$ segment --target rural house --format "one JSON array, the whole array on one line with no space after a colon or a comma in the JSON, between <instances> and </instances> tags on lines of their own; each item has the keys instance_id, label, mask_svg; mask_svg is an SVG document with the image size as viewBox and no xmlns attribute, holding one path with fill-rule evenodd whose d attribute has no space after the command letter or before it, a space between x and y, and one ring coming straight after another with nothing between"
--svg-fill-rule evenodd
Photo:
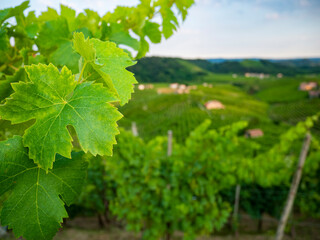
<instances>
[{"instance_id":1,"label":"rural house","mask_svg":"<svg viewBox=\"0 0 320 240\"><path fill-rule=\"evenodd\" d=\"M303 91L309 91L317 88L318 85L317 82L302 82L299 87L300 90Z\"/></svg>"},{"instance_id":2,"label":"rural house","mask_svg":"<svg viewBox=\"0 0 320 240\"><path fill-rule=\"evenodd\" d=\"M260 129L250 129L245 132L245 137L250 138L258 138L263 136L264 134L262 130Z\"/></svg>"},{"instance_id":3,"label":"rural house","mask_svg":"<svg viewBox=\"0 0 320 240\"><path fill-rule=\"evenodd\" d=\"M215 109L225 109L225 106L219 101L215 100L211 100L205 103L205 105L206 109L210 110Z\"/></svg>"}]
</instances>

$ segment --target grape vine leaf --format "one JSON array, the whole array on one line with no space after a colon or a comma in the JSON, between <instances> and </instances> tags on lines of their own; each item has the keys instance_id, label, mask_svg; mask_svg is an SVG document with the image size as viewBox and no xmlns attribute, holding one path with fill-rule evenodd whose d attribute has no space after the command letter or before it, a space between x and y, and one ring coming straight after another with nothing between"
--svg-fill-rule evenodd
<instances>
[{"instance_id":1,"label":"grape vine leaf","mask_svg":"<svg viewBox=\"0 0 320 240\"><path fill-rule=\"evenodd\" d=\"M1 224L12 228L17 238L22 236L28 240L44 240L51 239L60 227L62 220L68 216L63 204L71 205L77 198L80 192L86 176L87 162L83 161L82 153L72 153L72 159L66 159L61 156L58 156L53 169L47 173L33 162L28 156L28 149L24 147L20 136L16 136L6 141L0 142L0 196L10 190L10 195L4 204L1 213Z\"/></svg>"},{"instance_id":2,"label":"grape vine leaf","mask_svg":"<svg viewBox=\"0 0 320 240\"><path fill-rule=\"evenodd\" d=\"M146 21L144 26L142 30L144 35L148 36L148 37L152 43L160 43L161 41L161 31L159 29L160 25L157 23L149 21Z\"/></svg>"},{"instance_id":3,"label":"grape vine leaf","mask_svg":"<svg viewBox=\"0 0 320 240\"><path fill-rule=\"evenodd\" d=\"M122 44L126 45L137 51L138 49L139 51L139 41L131 36L127 30L126 31L125 27L123 23L110 23L110 27L109 33L110 31L110 36L108 36L108 40L116 43L117 45Z\"/></svg>"},{"instance_id":4,"label":"grape vine leaf","mask_svg":"<svg viewBox=\"0 0 320 240\"><path fill-rule=\"evenodd\" d=\"M24 68L20 68L19 70L14 73L16 74L9 76L11 75L6 76L6 80L0 80L0 102L10 95L11 94L13 90L11 86L11 83L21 81L25 81L26 77L26 74Z\"/></svg>"},{"instance_id":5,"label":"grape vine leaf","mask_svg":"<svg viewBox=\"0 0 320 240\"><path fill-rule=\"evenodd\" d=\"M177 19L173 12L170 8L162 7L160 10L160 11L162 18L162 31L165 38L167 39L173 35L174 31L176 31L179 24Z\"/></svg>"},{"instance_id":6,"label":"grape vine leaf","mask_svg":"<svg viewBox=\"0 0 320 240\"><path fill-rule=\"evenodd\" d=\"M185 20L188 13L188 9L194 4L194 0L176 0L175 3L176 6L179 10L182 15L182 19Z\"/></svg>"},{"instance_id":7,"label":"grape vine leaf","mask_svg":"<svg viewBox=\"0 0 320 240\"><path fill-rule=\"evenodd\" d=\"M48 6L47 11L41 12L41 14L38 18L38 19L40 22L44 22L48 21L55 20L60 17L59 16L59 15L55 9L49 7ZM61 16L62 14L62 8L61 10Z\"/></svg>"},{"instance_id":8,"label":"grape vine leaf","mask_svg":"<svg viewBox=\"0 0 320 240\"><path fill-rule=\"evenodd\" d=\"M2 26L0 26L0 52L5 51L7 51L9 48L10 44L9 39L7 35L6 25Z\"/></svg>"},{"instance_id":9,"label":"grape vine leaf","mask_svg":"<svg viewBox=\"0 0 320 240\"><path fill-rule=\"evenodd\" d=\"M52 64L48 65L40 64L38 65L26 66L25 69L30 80L26 83L22 82L11 84L15 92L7 99L5 104L0 106L0 116L4 119L12 121L13 124L25 122L31 119L36 119L36 123L26 130L24 137L24 146L29 147L29 157L46 170L52 168L56 153L69 158L72 148L71 137L67 129L68 124L73 126L77 134L81 147L85 152L89 151L94 155L98 154L103 155L112 155L112 146L116 143L115 136L118 132L116 121L123 117L110 103L118 100L113 92L102 86L102 84L95 84L92 82L79 83L74 80L74 76L66 67L62 68L61 72Z\"/></svg>"},{"instance_id":10,"label":"grape vine leaf","mask_svg":"<svg viewBox=\"0 0 320 240\"><path fill-rule=\"evenodd\" d=\"M29 1L24 1L19 5L13 8L8 8L0 10L0 24L2 24L5 20L14 16L19 17L23 16L23 11L29 7Z\"/></svg>"},{"instance_id":11,"label":"grape vine leaf","mask_svg":"<svg viewBox=\"0 0 320 240\"><path fill-rule=\"evenodd\" d=\"M68 23L69 29L71 32L75 31L77 29L76 18L76 11L70 8L69 7L62 4L60 5L61 11L61 16L65 18L66 19Z\"/></svg>"},{"instance_id":12,"label":"grape vine leaf","mask_svg":"<svg viewBox=\"0 0 320 240\"><path fill-rule=\"evenodd\" d=\"M140 59L140 58L144 57L149 50L149 43L144 39L146 38L142 37L140 39L140 48L137 54L136 59Z\"/></svg>"},{"instance_id":13,"label":"grape vine leaf","mask_svg":"<svg viewBox=\"0 0 320 240\"><path fill-rule=\"evenodd\" d=\"M73 51L71 38L72 36L69 30L68 21L63 17L58 17L57 19L45 22L42 27L36 40L37 45L41 53L49 56L49 60L55 65L62 66L66 65L74 73L78 73L78 67L79 55Z\"/></svg>"},{"instance_id":14,"label":"grape vine leaf","mask_svg":"<svg viewBox=\"0 0 320 240\"><path fill-rule=\"evenodd\" d=\"M83 33L74 33L74 47L77 52L84 58L84 65L88 64L98 73L99 77L97 78L91 78L90 80L100 81L105 83L106 85L115 90L119 98L121 106L128 102L131 97L131 93L133 92L134 84L137 82L133 74L125 69L126 68L135 64L128 55L121 49L117 47L115 43L106 41L107 42L103 42L97 39L85 39Z\"/></svg>"}]
</instances>

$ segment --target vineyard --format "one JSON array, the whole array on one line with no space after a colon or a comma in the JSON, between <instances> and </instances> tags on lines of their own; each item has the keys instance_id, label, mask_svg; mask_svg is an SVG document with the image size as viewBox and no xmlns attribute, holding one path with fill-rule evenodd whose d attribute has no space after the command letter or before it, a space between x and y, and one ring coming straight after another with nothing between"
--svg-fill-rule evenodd
<instances>
[{"instance_id":1,"label":"vineyard","mask_svg":"<svg viewBox=\"0 0 320 240\"><path fill-rule=\"evenodd\" d=\"M142 0L134 7L119 6L101 16L97 12L87 9L80 13L65 5L56 10L50 7L39 14L29 10L29 0L17 6L0 10L0 239L46 240L51 239L142 239L146 240L245 239L318 239L320 233L320 98L301 87L310 82L314 92L320 91L319 70L317 66L303 67L284 65L264 60L246 60L233 62L213 63L208 60L188 60L172 58L144 57L153 45L171 37L187 17L194 4L193 0ZM248 77L247 71L267 72L262 74ZM279 77L279 69L286 75Z\"/></svg>"}]
</instances>

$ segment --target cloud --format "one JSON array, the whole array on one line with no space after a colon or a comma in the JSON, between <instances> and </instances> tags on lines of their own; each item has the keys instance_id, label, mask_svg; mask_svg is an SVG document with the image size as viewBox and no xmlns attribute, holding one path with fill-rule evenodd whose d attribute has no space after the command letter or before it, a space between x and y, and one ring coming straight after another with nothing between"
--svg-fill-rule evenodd
<instances>
[{"instance_id":1,"label":"cloud","mask_svg":"<svg viewBox=\"0 0 320 240\"><path fill-rule=\"evenodd\" d=\"M277 12L270 12L272 13L268 13L265 15L266 19L273 20L277 20L281 17L280 16Z\"/></svg>"},{"instance_id":2,"label":"cloud","mask_svg":"<svg viewBox=\"0 0 320 240\"><path fill-rule=\"evenodd\" d=\"M301 0L299 1L300 5L305 7L306 6L310 6L310 2L307 0Z\"/></svg>"}]
</instances>

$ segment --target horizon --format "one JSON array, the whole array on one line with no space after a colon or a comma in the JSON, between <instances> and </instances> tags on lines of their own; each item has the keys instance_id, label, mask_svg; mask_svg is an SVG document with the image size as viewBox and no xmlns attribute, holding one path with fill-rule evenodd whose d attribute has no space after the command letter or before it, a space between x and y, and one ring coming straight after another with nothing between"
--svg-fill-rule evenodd
<instances>
[{"instance_id":1,"label":"horizon","mask_svg":"<svg viewBox=\"0 0 320 240\"><path fill-rule=\"evenodd\" d=\"M196 0L196 4L190 8L186 21L181 24L177 32L167 40L163 40L161 44L150 44L150 52L146 56L176 57L188 59L244 59L256 58L263 59L303 59L320 57L320 29L318 25L320 21L320 1L314 0L290 0L286 1L268 0L243 0L239 1L231 0ZM94 6L91 0L30 0L30 7L25 12L35 10L37 15L46 10L48 6L60 10L59 4L63 4L75 9L78 14L87 8L98 12L101 17L108 11L112 11L118 5L132 6L137 4L138 0L96 0ZM24 0L13 0L9 2L0 2L1 9L21 4Z\"/></svg>"},{"instance_id":2,"label":"horizon","mask_svg":"<svg viewBox=\"0 0 320 240\"><path fill-rule=\"evenodd\" d=\"M275 58L253 57L229 57L231 58L225 57L216 57L202 58L198 58L196 57L192 58L176 56L167 56L161 55L163 56L157 55L153 55L151 56L147 55L144 57L155 57L168 58L172 58L191 59L210 60L216 60L220 59L225 60L263 60L290 60L320 60L320 56L310 57L299 57L281 58Z\"/></svg>"}]
</instances>

